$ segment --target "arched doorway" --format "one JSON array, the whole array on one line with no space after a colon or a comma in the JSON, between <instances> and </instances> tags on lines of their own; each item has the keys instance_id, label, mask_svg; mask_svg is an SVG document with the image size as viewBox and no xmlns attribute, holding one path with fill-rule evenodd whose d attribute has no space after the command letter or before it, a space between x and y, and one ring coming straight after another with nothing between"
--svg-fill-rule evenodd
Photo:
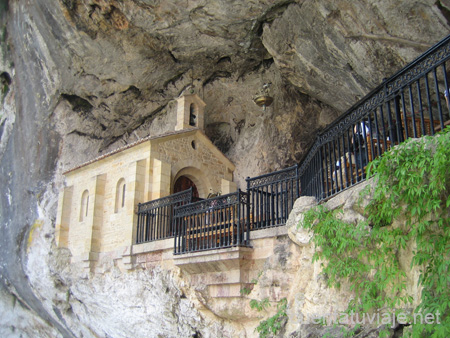
<instances>
[{"instance_id":1,"label":"arched doorway","mask_svg":"<svg viewBox=\"0 0 450 338\"><path fill-rule=\"evenodd\" d=\"M192 187L194 201L195 200L199 198L198 190L195 184L192 180L185 176L181 176L175 181L174 188L174 193L180 192L188 189Z\"/></svg>"}]
</instances>

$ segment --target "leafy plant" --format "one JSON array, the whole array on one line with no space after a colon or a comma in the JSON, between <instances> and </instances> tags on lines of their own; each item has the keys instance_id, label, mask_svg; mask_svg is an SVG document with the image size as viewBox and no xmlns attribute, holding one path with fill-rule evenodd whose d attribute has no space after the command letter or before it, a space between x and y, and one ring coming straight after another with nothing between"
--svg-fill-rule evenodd
<instances>
[{"instance_id":1,"label":"leafy plant","mask_svg":"<svg viewBox=\"0 0 450 338\"><path fill-rule=\"evenodd\" d=\"M286 310L287 308L287 298L282 298L277 304L277 311L275 315L265 320L261 321L257 328L255 329L259 334L259 338L266 338L270 333L277 334L281 329L284 324L282 319L287 318ZM255 299L250 300L250 307L260 312L266 309L271 306L270 302L268 298L265 298L260 301ZM258 274L257 278L253 279L252 283L256 285L263 273L261 270Z\"/></svg>"},{"instance_id":2,"label":"leafy plant","mask_svg":"<svg viewBox=\"0 0 450 338\"><path fill-rule=\"evenodd\" d=\"M251 293L253 286L258 284L259 279L263 273L262 269L258 274L256 278L254 278L249 282L254 285L249 287L244 287L240 290L240 294L243 295L247 295Z\"/></svg>"},{"instance_id":3,"label":"leafy plant","mask_svg":"<svg viewBox=\"0 0 450 338\"><path fill-rule=\"evenodd\" d=\"M277 334L281 329L283 325L283 319L287 318L286 310L287 308L287 299L283 298L278 302L277 307L277 313L273 316L265 320L261 321L259 325L256 329L259 333L260 338L265 338L269 336L269 334Z\"/></svg>"},{"instance_id":4,"label":"leafy plant","mask_svg":"<svg viewBox=\"0 0 450 338\"><path fill-rule=\"evenodd\" d=\"M410 241L415 241L416 249L413 254L412 267L416 266L420 268L419 284L422 288L421 302L414 312L425 314L440 314L440 323L412 323L412 333L414 337L428 336L435 337L450 337L450 211L450 131L448 127L439 137L425 137L418 141L408 140L400 147L395 148L369 164L368 176L374 175L377 182L371 201L365 210L369 221L356 224L349 224L341 220L342 210L329 211L322 206L309 210L305 215L302 225L306 228L314 230L313 242L322 249L314 253L313 261L321 260L324 274L328 277L327 283L331 287L340 287L343 281L347 281L357 297L349 303L348 310L357 313L366 313L380 309L399 309L411 304L413 297L405 293L406 287L406 276L399 266L398 252L405 249ZM392 226L393 222L401 217L406 221Z\"/></svg>"},{"instance_id":5,"label":"leafy plant","mask_svg":"<svg viewBox=\"0 0 450 338\"><path fill-rule=\"evenodd\" d=\"M386 307L392 308L396 305L408 303L411 299L400 296L397 294L405 289L405 274L399 267L395 253L396 249L396 242L386 238L392 235L389 231L382 230L378 231L369 231L369 222L360 222L356 225L344 222L340 219L343 213L343 209L337 209L329 212L323 205L306 212L303 224L305 228L314 228L313 242L322 249L313 254L313 261L322 260L323 273L327 278L327 286L340 288L343 281L349 281L350 287L358 296L349 303L348 312L365 313L371 310ZM396 290L391 295L384 290ZM367 278L372 272L374 277Z\"/></svg>"},{"instance_id":6,"label":"leafy plant","mask_svg":"<svg viewBox=\"0 0 450 338\"><path fill-rule=\"evenodd\" d=\"M263 300L259 301L255 299L252 299L250 302L250 306L252 309L256 309L259 312L271 306L268 298L264 298Z\"/></svg>"},{"instance_id":7,"label":"leafy plant","mask_svg":"<svg viewBox=\"0 0 450 338\"><path fill-rule=\"evenodd\" d=\"M255 284L256 285L258 283L259 279L262 275L263 274L263 270L262 270L260 271L259 272L257 278L253 278L251 281L251 283Z\"/></svg>"},{"instance_id":8,"label":"leafy plant","mask_svg":"<svg viewBox=\"0 0 450 338\"><path fill-rule=\"evenodd\" d=\"M240 290L240 294L243 295L249 295L251 293L251 289L246 287L244 287Z\"/></svg>"}]
</instances>

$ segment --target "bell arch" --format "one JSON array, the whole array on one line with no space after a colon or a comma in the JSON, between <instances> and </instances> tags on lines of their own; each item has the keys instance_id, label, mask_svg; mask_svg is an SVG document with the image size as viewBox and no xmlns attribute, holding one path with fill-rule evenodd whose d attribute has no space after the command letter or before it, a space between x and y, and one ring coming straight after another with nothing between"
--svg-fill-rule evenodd
<instances>
[{"instance_id":1,"label":"bell arch","mask_svg":"<svg viewBox=\"0 0 450 338\"><path fill-rule=\"evenodd\" d=\"M193 103L191 103L189 109L189 125L192 126L197 127L198 122L197 115L198 114L196 105Z\"/></svg>"}]
</instances>

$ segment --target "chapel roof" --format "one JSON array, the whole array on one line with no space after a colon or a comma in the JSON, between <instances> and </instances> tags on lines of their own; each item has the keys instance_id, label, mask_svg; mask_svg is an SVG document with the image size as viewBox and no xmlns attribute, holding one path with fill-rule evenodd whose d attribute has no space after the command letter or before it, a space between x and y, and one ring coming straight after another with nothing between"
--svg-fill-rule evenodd
<instances>
[{"instance_id":1,"label":"chapel roof","mask_svg":"<svg viewBox=\"0 0 450 338\"><path fill-rule=\"evenodd\" d=\"M177 131L172 131L158 135L151 135L141 139L134 142L118 148L99 156L95 158L78 165L64 172L63 174L67 174L78 169L86 166L93 163L128 149L145 142L158 139L180 134L187 133L195 131L200 130L199 128L188 128L190 129L185 129Z\"/></svg>"}]
</instances>

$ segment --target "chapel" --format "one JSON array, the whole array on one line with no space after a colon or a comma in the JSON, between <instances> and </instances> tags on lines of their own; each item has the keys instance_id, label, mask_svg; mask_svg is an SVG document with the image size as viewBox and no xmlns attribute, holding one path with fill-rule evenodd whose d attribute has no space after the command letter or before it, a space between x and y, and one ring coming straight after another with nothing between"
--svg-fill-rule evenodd
<instances>
[{"instance_id":1,"label":"chapel","mask_svg":"<svg viewBox=\"0 0 450 338\"><path fill-rule=\"evenodd\" d=\"M189 94L178 97L175 130L161 135L150 136L84 163L65 172L65 186L60 192L56 226L56 240L58 246L68 248L72 255L72 262L85 262L88 268L102 254L132 247L136 243L138 215L137 210L142 203L158 199L189 189L195 199L204 199L213 195L233 193L236 189L236 185L233 181L233 174L235 167L209 139L204 132L204 113L205 103L197 94Z\"/></svg>"}]
</instances>

